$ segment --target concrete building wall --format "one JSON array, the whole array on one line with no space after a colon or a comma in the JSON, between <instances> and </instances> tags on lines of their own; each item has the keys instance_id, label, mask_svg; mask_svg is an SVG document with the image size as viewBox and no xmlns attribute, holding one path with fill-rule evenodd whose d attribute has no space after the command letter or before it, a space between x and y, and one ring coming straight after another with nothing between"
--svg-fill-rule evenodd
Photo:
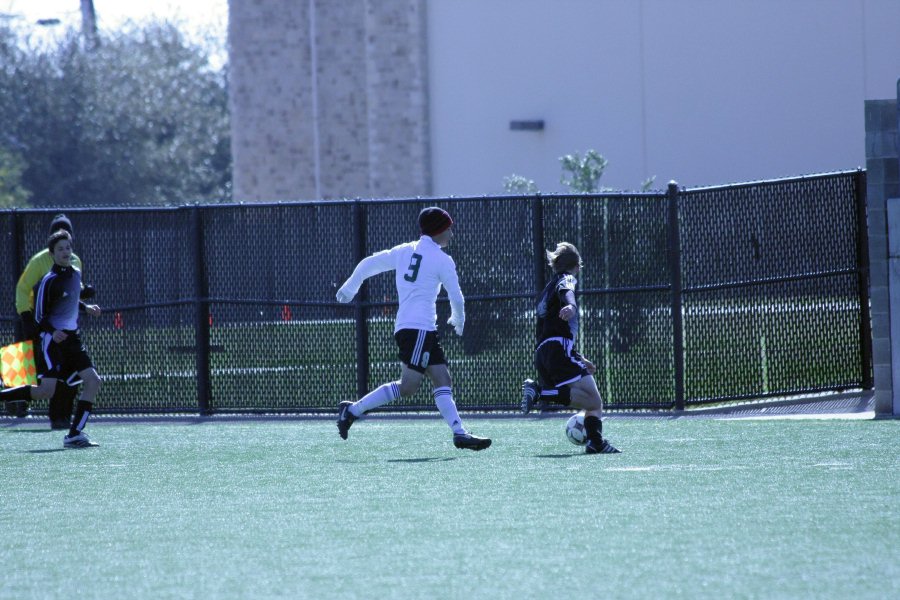
<instances>
[{"instance_id":1,"label":"concrete building wall","mask_svg":"<svg viewBox=\"0 0 900 600\"><path fill-rule=\"evenodd\" d=\"M865 165L864 100L891 97L900 69L900 2L891 0L557 0L436 0L428 3L430 82L434 191L437 195L500 193L504 176L515 173L534 180L542 191L561 190L559 156L594 148L610 161L601 184L618 189L635 189L643 179L655 175L660 189L671 178L684 185L706 185L856 168ZM510 131L510 120L543 119L544 131Z\"/></svg>"},{"instance_id":2,"label":"concrete building wall","mask_svg":"<svg viewBox=\"0 0 900 600\"><path fill-rule=\"evenodd\" d=\"M865 105L867 169L867 198L870 270L871 315L876 413L900 415L900 299L900 207L900 112L900 81L893 100L868 100Z\"/></svg>"},{"instance_id":3,"label":"concrete building wall","mask_svg":"<svg viewBox=\"0 0 900 600\"><path fill-rule=\"evenodd\" d=\"M502 193L504 176L519 174L534 180L545 193L562 189L559 157L570 152L600 151L610 162L601 184L616 189L634 189L652 175L660 189L671 178L686 186L715 184L856 168L865 164L864 100L891 97L900 68L900 3L895 0L401 0L230 0L230 43L235 199L260 200ZM544 120L543 131L510 131L512 120Z\"/></svg>"}]
</instances>

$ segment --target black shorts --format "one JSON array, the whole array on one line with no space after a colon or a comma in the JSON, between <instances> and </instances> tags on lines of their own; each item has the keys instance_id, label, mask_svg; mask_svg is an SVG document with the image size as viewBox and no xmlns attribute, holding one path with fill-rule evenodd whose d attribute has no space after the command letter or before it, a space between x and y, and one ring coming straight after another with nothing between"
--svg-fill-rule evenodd
<instances>
[{"instance_id":1,"label":"black shorts","mask_svg":"<svg viewBox=\"0 0 900 600\"><path fill-rule=\"evenodd\" d=\"M446 358L437 331L429 331L414 329L401 329L395 333L395 339L399 349L399 359L406 365L417 372L424 373L429 366L446 364Z\"/></svg>"},{"instance_id":2,"label":"black shorts","mask_svg":"<svg viewBox=\"0 0 900 600\"><path fill-rule=\"evenodd\" d=\"M583 358L574 348L573 341L560 338L559 340L551 339L544 342L535 350L534 361L535 367L539 374L542 388L558 388L575 382L588 375L587 369Z\"/></svg>"},{"instance_id":3,"label":"black shorts","mask_svg":"<svg viewBox=\"0 0 900 600\"><path fill-rule=\"evenodd\" d=\"M52 333L42 332L36 341L35 362L37 372L39 378L45 377L63 380L73 386L78 373L94 366L81 340L79 332L67 331L68 338L59 344L52 340Z\"/></svg>"}]
</instances>

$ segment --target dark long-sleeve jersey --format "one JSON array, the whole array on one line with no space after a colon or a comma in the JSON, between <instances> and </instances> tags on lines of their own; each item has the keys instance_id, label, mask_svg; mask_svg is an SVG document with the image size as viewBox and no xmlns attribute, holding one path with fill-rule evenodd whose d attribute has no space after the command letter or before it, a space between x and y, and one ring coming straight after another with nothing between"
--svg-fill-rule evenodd
<instances>
[{"instance_id":1,"label":"dark long-sleeve jersey","mask_svg":"<svg viewBox=\"0 0 900 600\"><path fill-rule=\"evenodd\" d=\"M560 309L570 303L564 298L568 291L574 292L577 281L570 273L557 273L545 287L538 298L536 311L538 320L537 325L537 343L539 344L547 339L557 337L575 341L579 326L577 312L568 322L559 317Z\"/></svg>"},{"instance_id":2,"label":"dark long-sleeve jersey","mask_svg":"<svg viewBox=\"0 0 900 600\"><path fill-rule=\"evenodd\" d=\"M81 284L81 271L75 267L63 267L55 264L34 288L35 306L35 320L38 327L41 331L50 332L57 330L74 331L78 329L79 310L83 308L80 298Z\"/></svg>"}]
</instances>

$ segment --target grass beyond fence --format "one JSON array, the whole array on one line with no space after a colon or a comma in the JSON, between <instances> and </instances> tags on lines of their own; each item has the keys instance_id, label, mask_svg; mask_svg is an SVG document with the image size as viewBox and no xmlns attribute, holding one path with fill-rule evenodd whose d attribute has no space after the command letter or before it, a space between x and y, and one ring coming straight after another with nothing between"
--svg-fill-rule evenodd
<instances>
[{"instance_id":1,"label":"grass beyond fence","mask_svg":"<svg viewBox=\"0 0 900 600\"><path fill-rule=\"evenodd\" d=\"M454 450L447 427L439 418L402 421L374 418L355 423L347 442L339 441L333 421L298 421L178 424L91 424L89 431L101 448L62 451L62 434L35 424L0 427L0 489L3 497L0 596L11 598L66 597L75 594L98 598L518 598L600 597L609 598L887 598L900 596L900 456L897 451L900 421L814 420L607 419L605 431L624 454L585 457L563 437L563 419L466 419L472 431L495 439L491 449L477 453Z\"/></svg>"},{"instance_id":2,"label":"grass beyond fence","mask_svg":"<svg viewBox=\"0 0 900 600\"><path fill-rule=\"evenodd\" d=\"M726 399L860 387L862 379L858 339L840 338L836 332L853 332L859 310L852 304L804 297L760 307L754 304L723 304L695 305L685 316L691 333L685 341L685 386L688 405ZM276 411L330 410L342 399L356 399L356 323L351 319L216 323L210 330L211 408L215 411ZM192 324L181 327L113 327L113 317L109 315L85 334L88 347L106 382L97 409L112 412L197 412L196 336ZM667 308L655 308L642 317L651 325L647 333L622 349L609 341L606 323L617 318L586 310L581 322L584 353L601 369L595 376L608 408L670 408L674 402L674 360ZM469 319L466 336L488 336L492 341L479 351L466 353L466 341L447 331L443 341L453 372L455 397L461 406L515 409L522 380L532 376L533 314L494 316L503 320L503 335L495 335L491 324ZM369 319L369 388L399 377L392 317ZM431 406L430 389L426 386L404 406ZM790 319L792 328L778 327L777 322ZM824 328L821 323L842 324Z\"/></svg>"}]
</instances>

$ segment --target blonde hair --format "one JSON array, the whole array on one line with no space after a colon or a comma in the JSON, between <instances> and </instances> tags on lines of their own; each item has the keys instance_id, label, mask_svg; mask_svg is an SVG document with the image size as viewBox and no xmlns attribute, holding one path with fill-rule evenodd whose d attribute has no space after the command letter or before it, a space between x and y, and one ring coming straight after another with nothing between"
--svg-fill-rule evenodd
<instances>
[{"instance_id":1,"label":"blonde hair","mask_svg":"<svg viewBox=\"0 0 900 600\"><path fill-rule=\"evenodd\" d=\"M557 273L569 271L577 267L581 267L582 263L580 254L578 250L573 244L566 242L559 242L554 251L547 251L546 254L549 266Z\"/></svg>"}]
</instances>

